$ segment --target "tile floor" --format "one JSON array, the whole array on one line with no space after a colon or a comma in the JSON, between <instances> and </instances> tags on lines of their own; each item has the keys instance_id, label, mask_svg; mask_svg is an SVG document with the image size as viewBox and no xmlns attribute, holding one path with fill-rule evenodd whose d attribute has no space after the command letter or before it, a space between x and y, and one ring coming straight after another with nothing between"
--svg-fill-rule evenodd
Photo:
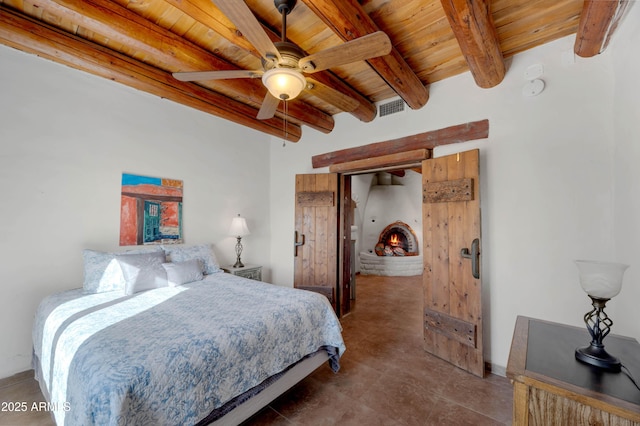
<instances>
[{"instance_id":1,"label":"tile floor","mask_svg":"<svg viewBox=\"0 0 640 426\"><path fill-rule=\"evenodd\" d=\"M480 379L424 352L422 348L421 321L421 277L388 277L358 276L356 282L357 296L351 313L342 319L347 350L341 362L341 370L335 375L327 366L323 366L244 424L244 426L269 425L431 425L503 425L511 423L512 403L512 388L506 378L493 375ZM0 401L43 401L36 381L28 374L15 376L15 382L0 388ZM47 412L10 413L0 412L0 426L54 425Z\"/></svg>"},{"instance_id":2,"label":"tile floor","mask_svg":"<svg viewBox=\"0 0 640 426\"><path fill-rule=\"evenodd\" d=\"M246 425L422 425L500 425L511 424L512 408L512 387L506 378L494 375L481 379L465 372L440 359L425 353L422 347L422 296L421 277L392 277L358 276L356 280L356 299L351 313L342 319L343 333L347 350L341 361L341 369L336 375L327 367L322 367L244 424Z\"/></svg>"}]
</instances>

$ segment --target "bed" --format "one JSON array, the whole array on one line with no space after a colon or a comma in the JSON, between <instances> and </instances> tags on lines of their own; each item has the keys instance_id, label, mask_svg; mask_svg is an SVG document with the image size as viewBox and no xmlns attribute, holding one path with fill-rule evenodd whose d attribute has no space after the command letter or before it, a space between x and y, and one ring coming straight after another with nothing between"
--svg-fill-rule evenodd
<instances>
[{"instance_id":1,"label":"bed","mask_svg":"<svg viewBox=\"0 0 640 426\"><path fill-rule=\"evenodd\" d=\"M37 379L58 425L220 424L237 424L256 412L319 366L327 362L335 372L339 369L339 359L345 350L340 325L327 299L322 295L307 291L281 287L224 273L200 260L196 263L207 273L195 274L188 282L157 285L159 274L151 280L157 283L149 288L148 279L141 279L141 271L152 269L158 271L158 261L165 267L165 276L171 281L170 267L182 267L193 260L175 261L180 257L175 253L171 263L159 254L154 262L135 262L138 283L147 282L141 288L131 289L126 265L119 260L124 280L107 291L95 291L87 286L86 258L84 287L47 296L41 303L36 313L33 331L33 365Z\"/></svg>"}]
</instances>

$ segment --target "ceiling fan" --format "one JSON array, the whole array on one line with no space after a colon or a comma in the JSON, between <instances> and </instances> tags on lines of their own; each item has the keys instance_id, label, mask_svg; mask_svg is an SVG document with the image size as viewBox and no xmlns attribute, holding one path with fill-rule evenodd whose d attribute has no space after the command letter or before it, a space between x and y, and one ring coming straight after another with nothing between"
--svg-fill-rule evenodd
<instances>
[{"instance_id":1,"label":"ceiling fan","mask_svg":"<svg viewBox=\"0 0 640 426\"><path fill-rule=\"evenodd\" d=\"M305 76L329 68L388 54L391 50L390 38L384 32L379 31L312 54L307 56L296 44L286 41L286 17L294 8L297 0L274 0L274 4L282 17L281 41L273 43L244 0L211 0L236 26L261 55L262 70L229 70L186 72L173 73L174 78L183 81L198 81L239 78L261 78L264 85L268 90L257 115L257 119L268 119L273 117L281 100L292 100L305 90L344 111L351 111L358 107L358 102L347 95Z\"/></svg>"}]
</instances>

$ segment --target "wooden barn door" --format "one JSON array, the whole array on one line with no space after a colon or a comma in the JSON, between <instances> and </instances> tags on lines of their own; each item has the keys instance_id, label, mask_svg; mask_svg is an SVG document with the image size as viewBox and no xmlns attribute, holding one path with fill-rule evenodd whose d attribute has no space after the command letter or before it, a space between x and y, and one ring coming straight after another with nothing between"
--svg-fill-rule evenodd
<instances>
[{"instance_id":1,"label":"wooden barn door","mask_svg":"<svg viewBox=\"0 0 640 426\"><path fill-rule=\"evenodd\" d=\"M296 175L295 214L294 257L294 287L321 293L328 297L339 316L349 312L350 302L350 278L344 276L345 270L340 266L344 264L343 258L345 251L342 243L345 235L345 229L350 229L350 223L346 223L348 219L341 218L340 212L343 202L341 194L346 192L350 201L349 178L333 173L327 174L308 174Z\"/></svg>"},{"instance_id":2,"label":"wooden barn door","mask_svg":"<svg viewBox=\"0 0 640 426\"><path fill-rule=\"evenodd\" d=\"M480 377L484 377L484 362L483 355L480 265L480 208L479 185L479 150L474 150L448 156L423 161L423 210L424 272L423 276L424 298L424 344L425 350L447 361Z\"/></svg>"}]
</instances>

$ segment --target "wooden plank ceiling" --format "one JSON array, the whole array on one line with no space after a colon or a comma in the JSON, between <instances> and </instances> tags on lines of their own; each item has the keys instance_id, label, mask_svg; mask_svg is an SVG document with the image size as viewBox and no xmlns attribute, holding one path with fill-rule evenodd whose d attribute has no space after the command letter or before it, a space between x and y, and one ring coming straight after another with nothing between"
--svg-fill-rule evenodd
<instances>
[{"instance_id":1,"label":"wooden plank ceiling","mask_svg":"<svg viewBox=\"0 0 640 426\"><path fill-rule=\"evenodd\" d=\"M259 78L219 80L195 83L177 81L171 72L221 70L262 70L260 54L211 0L0 0L0 43L74 67L198 109L269 134L295 141L301 138L303 124L327 134L334 128L333 116L348 108L306 89L297 99L281 103L274 117L266 120L255 118L267 92ZM602 52L627 7L628 0L348 0L299 0L287 18L287 39L309 55L380 30L389 35L392 45L390 54L307 75L319 83L318 88L327 86L355 100L356 108L348 112L366 123L376 118L376 102L400 96L411 108L419 109L429 101L429 84L470 70L479 87L490 88L500 83L508 70L506 59L516 54L567 35L576 34L575 53L586 58ZM281 17L272 0L245 0L273 42L280 39Z\"/></svg>"}]
</instances>

